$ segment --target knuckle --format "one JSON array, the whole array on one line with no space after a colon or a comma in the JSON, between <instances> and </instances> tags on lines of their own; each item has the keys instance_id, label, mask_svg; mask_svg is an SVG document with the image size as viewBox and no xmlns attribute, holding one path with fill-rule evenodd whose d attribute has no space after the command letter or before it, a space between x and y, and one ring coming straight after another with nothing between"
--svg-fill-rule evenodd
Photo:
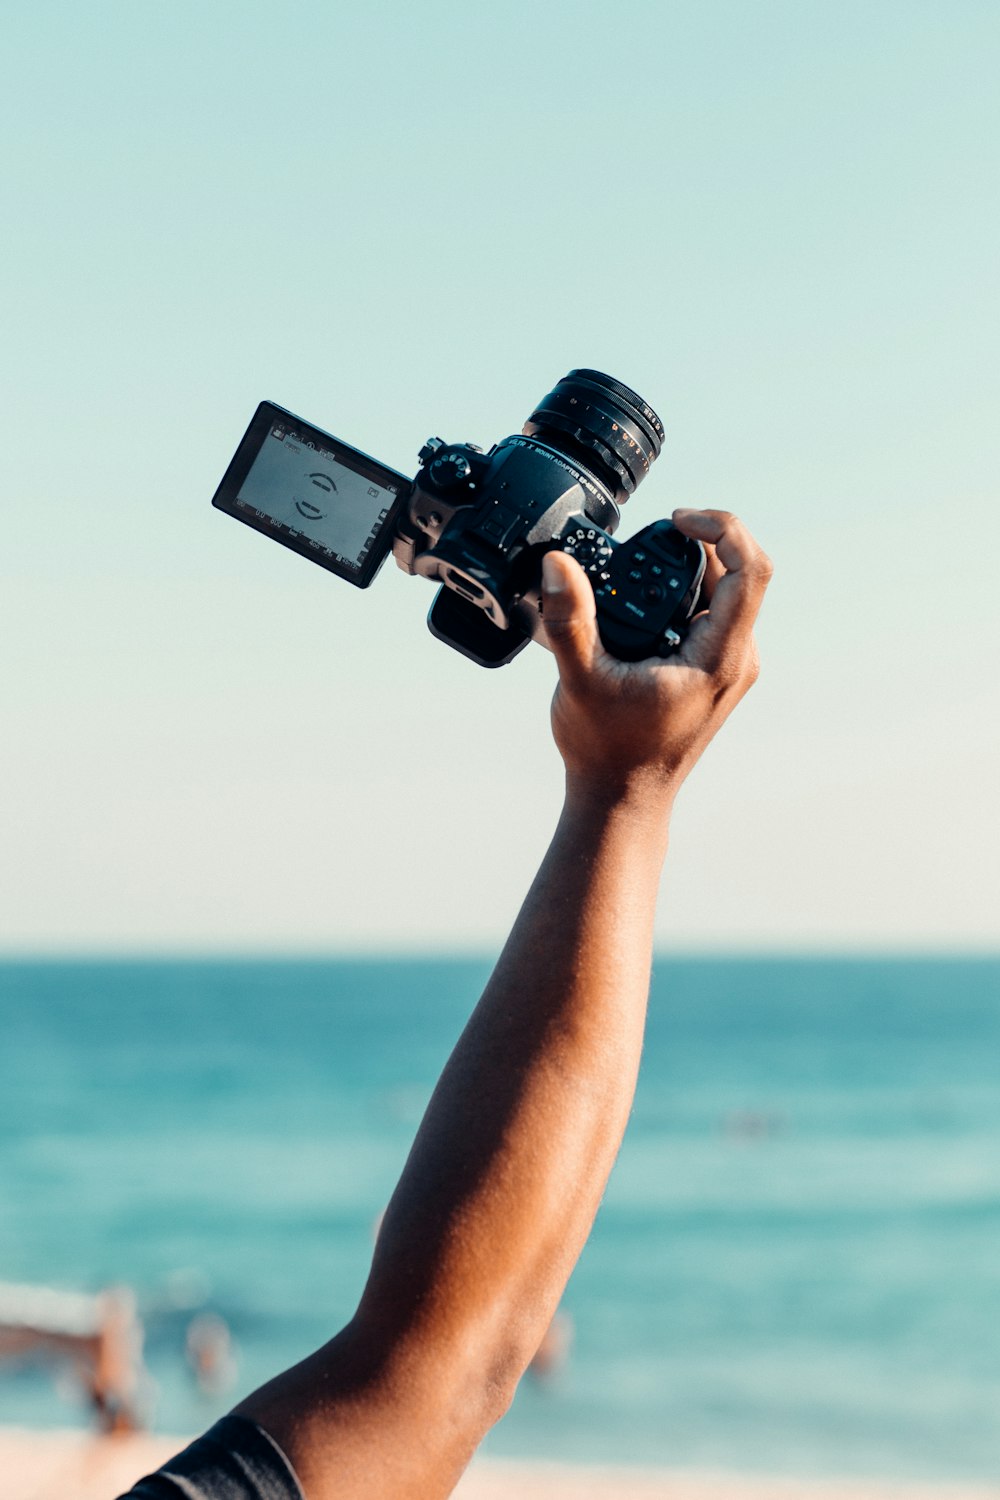
<instances>
[{"instance_id":1,"label":"knuckle","mask_svg":"<svg viewBox=\"0 0 1000 1500\"><path fill-rule=\"evenodd\" d=\"M716 665L713 675L717 689L726 692L733 688L740 682L743 671L743 664L738 655L732 651L726 651L720 657Z\"/></svg>"},{"instance_id":2,"label":"knuckle","mask_svg":"<svg viewBox=\"0 0 1000 1500\"><path fill-rule=\"evenodd\" d=\"M574 615L562 616L556 616L546 613L544 617L544 626L547 633L551 638L562 640L572 639L580 632L580 621Z\"/></svg>"},{"instance_id":3,"label":"knuckle","mask_svg":"<svg viewBox=\"0 0 1000 1500\"><path fill-rule=\"evenodd\" d=\"M759 655L755 644L751 639L749 646L733 643L732 647L721 654L712 673L717 696L729 696L735 693L741 696L750 689L758 679L760 671Z\"/></svg>"},{"instance_id":4,"label":"knuckle","mask_svg":"<svg viewBox=\"0 0 1000 1500\"><path fill-rule=\"evenodd\" d=\"M765 584L770 581L774 573L774 565L772 560L766 552L758 547L754 560L754 570L758 578Z\"/></svg>"},{"instance_id":5,"label":"knuckle","mask_svg":"<svg viewBox=\"0 0 1000 1500\"><path fill-rule=\"evenodd\" d=\"M731 512L717 512L719 522L730 543L737 547L745 556L743 563L744 570L766 581L773 575L773 562L766 552L762 549L749 529L737 514Z\"/></svg>"}]
</instances>

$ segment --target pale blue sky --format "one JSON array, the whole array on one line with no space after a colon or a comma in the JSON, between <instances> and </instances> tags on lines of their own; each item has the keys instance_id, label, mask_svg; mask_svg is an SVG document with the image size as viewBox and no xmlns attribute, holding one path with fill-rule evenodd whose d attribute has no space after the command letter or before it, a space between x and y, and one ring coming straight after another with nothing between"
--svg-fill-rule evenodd
<instances>
[{"instance_id":1,"label":"pale blue sky","mask_svg":"<svg viewBox=\"0 0 1000 1500\"><path fill-rule=\"evenodd\" d=\"M5 6L0 85L3 220L2 675L4 702L0 949L19 951L490 947L506 930L555 820L561 775L546 727L553 662L534 647L501 673L481 672L430 638L422 624L433 590L388 566L365 595L211 510L210 496L257 401L267 396L407 472L428 433L487 444L518 428L536 399L574 364L602 367L643 393L667 421L665 453L624 516L623 535L681 503L738 509L774 556L778 571L760 628L764 676L684 793L657 932L666 947L996 947L998 880L998 350L1000 11L994 3L861 3L537 4L52 4Z\"/></svg>"}]
</instances>

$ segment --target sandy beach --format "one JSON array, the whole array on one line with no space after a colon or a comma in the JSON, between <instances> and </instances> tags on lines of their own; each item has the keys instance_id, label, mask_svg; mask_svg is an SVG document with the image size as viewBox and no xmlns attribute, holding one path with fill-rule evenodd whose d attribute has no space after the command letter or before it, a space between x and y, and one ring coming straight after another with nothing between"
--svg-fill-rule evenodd
<instances>
[{"instance_id":1,"label":"sandy beach","mask_svg":"<svg viewBox=\"0 0 1000 1500\"><path fill-rule=\"evenodd\" d=\"M995 1485L922 1485L898 1483L749 1477L734 1475L550 1465L540 1462L481 1460L473 1465L455 1492L459 1500L1000 1500L1000 1481ZM150 1435L108 1440L79 1432L0 1429L0 1463L4 1500L110 1500L184 1444L184 1439Z\"/></svg>"}]
</instances>

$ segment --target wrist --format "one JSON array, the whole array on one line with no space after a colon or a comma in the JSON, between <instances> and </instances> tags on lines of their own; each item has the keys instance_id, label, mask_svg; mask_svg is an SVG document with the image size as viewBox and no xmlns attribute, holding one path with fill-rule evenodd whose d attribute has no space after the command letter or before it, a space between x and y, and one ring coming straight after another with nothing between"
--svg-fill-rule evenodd
<instances>
[{"instance_id":1,"label":"wrist","mask_svg":"<svg viewBox=\"0 0 1000 1500\"><path fill-rule=\"evenodd\" d=\"M678 785L670 778L665 778L659 770L645 768L612 775L601 773L567 770L565 796L566 812L586 818L625 820L634 825L639 833L666 836Z\"/></svg>"}]
</instances>

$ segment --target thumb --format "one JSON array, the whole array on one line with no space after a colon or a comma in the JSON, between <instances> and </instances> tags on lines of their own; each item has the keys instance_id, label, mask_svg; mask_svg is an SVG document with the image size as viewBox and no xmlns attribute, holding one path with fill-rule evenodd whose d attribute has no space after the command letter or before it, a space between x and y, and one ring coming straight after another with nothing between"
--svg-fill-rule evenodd
<instances>
[{"instance_id":1,"label":"thumb","mask_svg":"<svg viewBox=\"0 0 1000 1500\"><path fill-rule=\"evenodd\" d=\"M600 646L596 622L596 602L589 578L576 560L559 551L550 551L544 555L542 566L542 617L548 642L556 658L561 678L569 684L591 671Z\"/></svg>"}]
</instances>

